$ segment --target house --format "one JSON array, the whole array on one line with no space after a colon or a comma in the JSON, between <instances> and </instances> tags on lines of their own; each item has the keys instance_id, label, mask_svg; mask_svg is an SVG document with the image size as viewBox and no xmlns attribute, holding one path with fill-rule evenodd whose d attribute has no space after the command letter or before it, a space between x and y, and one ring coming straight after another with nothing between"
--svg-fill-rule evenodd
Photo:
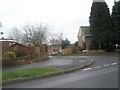
<instances>
[{"instance_id":1,"label":"house","mask_svg":"<svg viewBox=\"0 0 120 90\"><path fill-rule=\"evenodd\" d=\"M2 54L3 54L8 51L11 51L11 47L10 49L11 45L13 45L17 42L14 42L14 40L4 39L0 39L0 45L2 49Z\"/></svg>"},{"instance_id":2,"label":"house","mask_svg":"<svg viewBox=\"0 0 120 90\"><path fill-rule=\"evenodd\" d=\"M89 26L80 26L77 38L78 38L78 47L81 48L82 48L84 43L85 43L87 51L89 49L90 49L91 38L91 34L90 31Z\"/></svg>"},{"instance_id":3,"label":"house","mask_svg":"<svg viewBox=\"0 0 120 90\"><path fill-rule=\"evenodd\" d=\"M0 39L1 44L2 42L2 47L10 47L10 46L15 44L16 42L13 41L15 40L4 39Z\"/></svg>"}]
</instances>

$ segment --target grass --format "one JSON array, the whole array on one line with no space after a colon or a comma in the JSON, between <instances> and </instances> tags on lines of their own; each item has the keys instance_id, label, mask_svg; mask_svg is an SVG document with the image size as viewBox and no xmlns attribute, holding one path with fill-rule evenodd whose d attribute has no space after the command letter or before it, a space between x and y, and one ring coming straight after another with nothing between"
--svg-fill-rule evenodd
<instances>
[{"instance_id":1,"label":"grass","mask_svg":"<svg viewBox=\"0 0 120 90\"><path fill-rule=\"evenodd\" d=\"M18 79L28 77L36 76L50 73L55 72L61 71L62 70L50 67L39 67L35 68L25 69L10 71L3 71L2 74L2 80L5 81Z\"/></svg>"}]
</instances>

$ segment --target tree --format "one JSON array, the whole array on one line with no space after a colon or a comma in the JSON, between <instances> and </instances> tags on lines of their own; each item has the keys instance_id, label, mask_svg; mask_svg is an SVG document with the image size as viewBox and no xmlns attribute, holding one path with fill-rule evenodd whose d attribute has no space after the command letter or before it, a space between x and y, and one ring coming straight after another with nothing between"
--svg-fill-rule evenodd
<instances>
[{"instance_id":1,"label":"tree","mask_svg":"<svg viewBox=\"0 0 120 90\"><path fill-rule=\"evenodd\" d=\"M113 9L111 17L112 19L112 23L114 30L114 38L113 42L114 44L118 44L119 45L118 48L120 48L120 1L116 2L115 1L112 11Z\"/></svg>"},{"instance_id":2,"label":"tree","mask_svg":"<svg viewBox=\"0 0 120 90\"><path fill-rule=\"evenodd\" d=\"M63 50L67 45L70 45L70 41L66 38L65 40L62 40L62 45L61 46Z\"/></svg>"},{"instance_id":3,"label":"tree","mask_svg":"<svg viewBox=\"0 0 120 90\"><path fill-rule=\"evenodd\" d=\"M25 25L24 27L19 29L15 27L16 28L13 28L11 32L10 31L8 37L11 39L13 39L17 42L21 43L25 45L40 45L46 42L47 40L47 26L43 26L42 24L34 24L36 25L28 24L30 25Z\"/></svg>"},{"instance_id":4,"label":"tree","mask_svg":"<svg viewBox=\"0 0 120 90\"><path fill-rule=\"evenodd\" d=\"M8 35L9 40L10 39L13 39L17 42L21 43L22 41L22 33L17 27L13 27L15 28L12 28Z\"/></svg>"},{"instance_id":5,"label":"tree","mask_svg":"<svg viewBox=\"0 0 120 90\"><path fill-rule=\"evenodd\" d=\"M27 25L23 27L23 32L24 30L23 34L23 38L22 39L23 43L31 44L36 45L40 45L46 41L47 35L47 27L42 25L43 24L37 24L35 25Z\"/></svg>"},{"instance_id":6,"label":"tree","mask_svg":"<svg viewBox=\"0 0 120 90\"><path fill-rule=\"evenodd\" d=\"M55 51L60 52L61 48L61 43L62 45L61 41L63 36L62 37L63 33L56 33L52 34L49 40L49 42L52 48L54 48L54 53Z\"/></svg>"},{"instance_id":7,"label":"tree","mask_svg":"<svg viewBox=\"0 0 120 90\"><path fill-rule=\"evenodd\" d=\"M78 47L78 41L77 40L74 44L74 47Z\"/></svg>"},{"instance_id":8,"label":"tree","mask_svg":"<svg viewBox=\"0 0 120 90\"><path fill-rule=\"evenodd\" d=\"M93 2L91 9L91 11L89 19L90 25L91 39L92 39L91 42L91 46L92 44L91 48L94 49L106 49L106 47L111 47L112 45L111 40L113 36L112 33L113 28L112 27L110 15L108 6L107 5L105 2Z\"/></svg>"}]
</instances>

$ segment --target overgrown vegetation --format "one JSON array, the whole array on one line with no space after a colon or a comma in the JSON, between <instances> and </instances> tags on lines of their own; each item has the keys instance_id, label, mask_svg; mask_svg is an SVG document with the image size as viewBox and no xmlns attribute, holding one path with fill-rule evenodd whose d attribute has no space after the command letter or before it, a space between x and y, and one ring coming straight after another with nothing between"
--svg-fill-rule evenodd
<instances>
[{"instance_id":1,"label":"overgrown vegetation","mask_svg":"<svg viewBox=\"0 0 120 90\"><path fill-rule=\"evenodd\" d=\"M40 75L47 74L48 73L57 72L61 70L59 69L58 69L50 67L38 67L36 68L24 69L20 70L8 71L6 71L2 72L2 80L5 81L18 79L22 78L35 76Z\"/></svg>"}]
</instances>

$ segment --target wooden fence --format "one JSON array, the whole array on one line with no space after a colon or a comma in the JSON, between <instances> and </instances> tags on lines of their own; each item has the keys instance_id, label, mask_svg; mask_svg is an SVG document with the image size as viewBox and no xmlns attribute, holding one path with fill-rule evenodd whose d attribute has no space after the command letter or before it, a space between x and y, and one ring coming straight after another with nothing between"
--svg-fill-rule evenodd
<instances>
[{"instance_id":1,"label":"wooden fence","mask_svg":"<svg viewBox=\"0 0 120 90\"><path fill-rule=\"evenodd\" d=\"M66 55L73 54L73 48L65 48L67 49L62 49L62 55Z\"/></svg>"}]
</instances>

